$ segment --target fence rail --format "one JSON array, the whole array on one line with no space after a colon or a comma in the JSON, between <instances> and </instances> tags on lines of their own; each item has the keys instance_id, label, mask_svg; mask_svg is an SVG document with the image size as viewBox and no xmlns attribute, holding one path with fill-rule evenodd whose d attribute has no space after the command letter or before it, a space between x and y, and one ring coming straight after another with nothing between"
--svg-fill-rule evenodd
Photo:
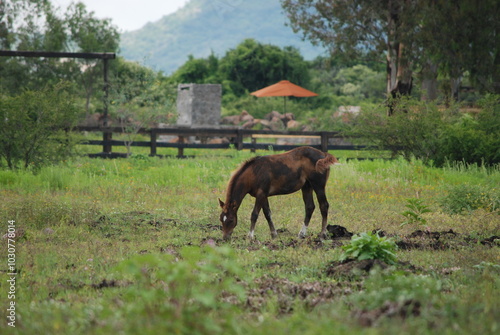
<instances>
[{"instance_id":1,"label":"fence rail","mask_svg":"<svg viewBox=\"0 0 500 335\"><path fill-rule=\"evenodd\" d=\"M103 147L103 152L96 154L91 154L91 156L98 157L115 157L120 155L111 151L114 146L123 146L146 147L150 147L150 156L157 156L157 148L177 148L178 152L178 157L184 157L184 149L227 149L233 147L239 150L269 150L270 146L274 151L289 150L304 144L289 144L257 143L257 139L270 138L302 138L306 139L315 138L320 140L320 144L310 145L325 152L332 150L360 150L367 147L363 145L350 145L330 144L330 139L346 139L337 132L319 131L321 132L305 131L284 131L252 130L233 128L184 128L180 127L164 128L142 128L134 130L134 133L149 135L150 141L135 141L131 142L120 140L113 140L113 133L127 133L122 127L82 127L76 127L75 131L86 132L102 132L103 136L103 140L86 140L79 143L85 145L98 145ZM218 144L210 143L188 143L187 140L190 137L204 138L217 137L224 137L230 139L230 143L222 143ZM178 137L178 141L174 143L158 141L158 135L169 135ZM251 142L244 142L250 137Z\"/></svg>"}]
</instances>

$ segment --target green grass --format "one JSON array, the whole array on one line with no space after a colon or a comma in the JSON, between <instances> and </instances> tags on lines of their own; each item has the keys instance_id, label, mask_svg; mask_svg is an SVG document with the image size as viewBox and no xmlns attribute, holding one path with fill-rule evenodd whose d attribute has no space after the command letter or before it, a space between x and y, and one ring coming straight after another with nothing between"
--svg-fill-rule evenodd
<instances>
[{"instance_id":1,"label":"green grass","mask_svg":"<svg viewBox=\"0 0 500 335\"><path fill-rule=\"evenodd\" d=\"M258 219L255 243L246 239L254 198L246 197L239 211L239 224L230 243L222 243L218 220L219 212L217 198L224 199L226 186L231 174L252 153L231 151L215 156L201 149L193 159L157 158L142 157L118 160L77 158L60 165L45 167L35 174L25 171L0 171L0 213L4 223L2 235L7 232L7 220L16 220L16 227L22 235L16 242L16 260L18 272L16 284L16 329L9 327L4 320L0 325L0 333L95 334L119 333L240 334L315 334L332 332L343 334L399 334L403 332L420 334L495 333L500 329L500 259L498 246L487 246L477 242L454 244L454 248L396 250L397 261L411 263L415 268L411 271L400 265L349 278L327 276L326 268L341 257L342 248L329 241L315 241L320 229L319 209L313 216L307 239L298 240L304 209L300 193L271 198L270 203L279 237L272 241L263 215ZM490 208L479 208L453 215L443 208L443 197L454 202L453 186L465 184L497 198L500 170L460 165L439 169L425 166L419 161L370 161L350 161L332 168L327 193L330 204L329 223L342 225L355 234L381 228L397 240L417 229L439 231L452 229L461 236L478 240L500 234L500 215ZM425 213L426 227L407 224L401 227L408 197L422 199L432 212ZM2 307L7 305L7 274L2 271L0 285ZM7 249L3 241L2 257L7 265Z\"/></svg>"}]
</instances>

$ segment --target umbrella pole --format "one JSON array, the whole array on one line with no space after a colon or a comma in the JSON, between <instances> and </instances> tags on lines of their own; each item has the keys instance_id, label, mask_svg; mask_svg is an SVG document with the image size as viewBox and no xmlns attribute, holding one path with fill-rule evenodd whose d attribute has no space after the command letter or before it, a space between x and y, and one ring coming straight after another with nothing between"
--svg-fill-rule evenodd
<instances>
[{"instance_id":1,"label":"umbrella pole","mask_svg":"<svg viewBox=\"0 0 500 335\"><path fill-rule=\"evenodd\" d=\"M284 115L286 112L286 96L282 97L284 98Z\"/></svg>"}]
</instances>

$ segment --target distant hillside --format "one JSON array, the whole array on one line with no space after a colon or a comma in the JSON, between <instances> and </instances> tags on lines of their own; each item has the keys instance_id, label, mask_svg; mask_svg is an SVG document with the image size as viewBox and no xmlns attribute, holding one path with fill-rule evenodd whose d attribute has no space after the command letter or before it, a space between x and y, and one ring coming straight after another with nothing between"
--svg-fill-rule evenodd
<instances>
[{"instance_id":1,"label":"distant hillside","mask_svg":"<svg viewBox=\"0 0 500 335\"><path fill-rule=\"evenodd\" d=\"M219 57L223 57L227 50L235 47L246 38L253 38L262 43L268 43L282 47L291 45L297 47L306 59L312 59L318 55L322 54L324 49L312 46L308 41L301 41L300 36L294 33L290 27L285 26L286 18L282 11L279 0L190 0L185 6L174 13L166 16L154 23L149 23L139 30L124 33L121 37L121 54L125 59L138 61L168 74L174 71L185 62L190 54L197 58L206 57L212 52Z\"/></svg>"}]
</instances>

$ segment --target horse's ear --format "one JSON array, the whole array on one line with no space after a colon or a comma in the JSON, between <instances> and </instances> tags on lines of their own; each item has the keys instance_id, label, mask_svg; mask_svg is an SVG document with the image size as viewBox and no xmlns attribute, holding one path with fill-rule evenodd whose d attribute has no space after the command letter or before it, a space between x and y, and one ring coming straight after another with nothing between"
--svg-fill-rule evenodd
<instances>
[{"instance_id":1,"label":"horse's ear","mask_svg":"<svg viewBox=\"0 0 500 335\"><path fill-rule=\"evenodd\" d=\"M220 207L223 208L224 208L225 205L224 202L221 201L220 198L218 199Z\"/></svg>"}]
</instances>

